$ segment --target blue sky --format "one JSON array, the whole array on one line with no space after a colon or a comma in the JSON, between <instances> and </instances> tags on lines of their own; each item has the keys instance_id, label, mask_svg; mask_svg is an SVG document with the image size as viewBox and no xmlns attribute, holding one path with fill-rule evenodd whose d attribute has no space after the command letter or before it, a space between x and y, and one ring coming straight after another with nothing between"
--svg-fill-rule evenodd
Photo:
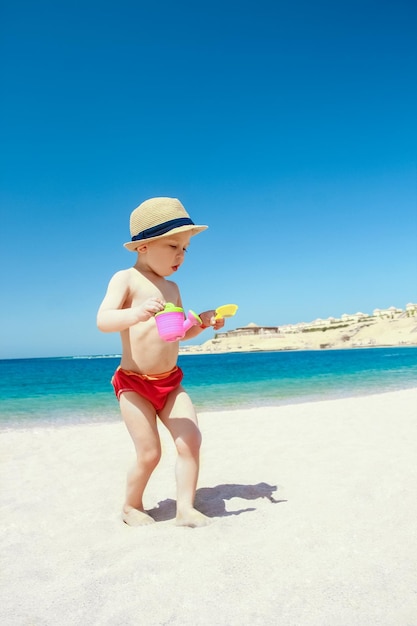
<instances>
[{"instance_id":1,"label":"blue sky","mask_svg":"<svg viewBox=\"0 0 417 626\"><path fill-rule=\"evenodd\" d=\"M249 324L276 325L387 307L416 302L417 162L417 66L417 3L410 1L263 1L161 2L14 1L1 8L1 192L1 256L0 358L111 353L120 352L119 336L100 334L94 320L111 274L134 263L135 257L121 246L129 237L129 213L146 198L162 195L179 197L196 223L209 224L209 230L193 238L185 263L176 276L185 306L198 311L235 301L240 309L228 328Z\"/></svg>"}]
</instances>

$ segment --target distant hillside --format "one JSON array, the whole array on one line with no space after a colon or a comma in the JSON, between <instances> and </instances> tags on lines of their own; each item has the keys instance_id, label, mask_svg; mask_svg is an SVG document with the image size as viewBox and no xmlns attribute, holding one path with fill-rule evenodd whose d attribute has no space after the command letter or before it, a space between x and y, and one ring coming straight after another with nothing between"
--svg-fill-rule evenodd
<instances>
[{"instance_id":1,"label":"distant hillside","mask_svg":"<svg viewBox=\"0 0 417 626\"><path fill-rule=\"evenodd\" d=\"M222 333L217 333L214 338L198 346L187 346L181 349L182 353L222 352L235 351L332 349L364 347L401 346L417 346L417 315L398 314L395 316L364 316L357 319L328 321L319 320L323 323L304 324L281 327L262 327L252 324L246 327Z\"/></svg>"}]
</instances>

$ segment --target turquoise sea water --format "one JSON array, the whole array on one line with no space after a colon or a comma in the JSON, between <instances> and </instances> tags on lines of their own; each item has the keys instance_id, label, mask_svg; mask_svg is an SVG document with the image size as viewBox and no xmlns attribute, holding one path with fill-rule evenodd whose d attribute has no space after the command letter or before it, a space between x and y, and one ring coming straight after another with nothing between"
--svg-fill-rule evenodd
<instances>
[{"instance_id":1,"label":"turquoise sea water","mask_svg":"<svg viewBox=\"0 0 417 626\"><path fill-rule=\"evenodd\" d=\"M361 395L417 387L417 347L344 350L235 353L212 355L181 355L178 361L184 372L184 385L199 411L207 411L275 405ZM29 427L35 425L88 423L120 420L118 406L109 380L120 361L119 357L64 357L58 358L0 360L0 428Z\"/></svg>"}]
</instances>

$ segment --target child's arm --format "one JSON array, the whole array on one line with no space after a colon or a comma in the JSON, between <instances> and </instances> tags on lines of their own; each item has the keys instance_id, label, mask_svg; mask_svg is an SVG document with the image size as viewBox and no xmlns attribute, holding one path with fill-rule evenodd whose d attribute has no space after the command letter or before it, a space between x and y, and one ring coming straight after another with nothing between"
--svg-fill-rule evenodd
<instances>
[{"instance_id":1,"label":"child's arm","mask_svg":"<svg viewBox=\"0 0 417 626\"><path fill-rule=\"evenodd\" d=\"M128 308L123 308L125 302L129 294L129 284L127 274L123 271L115 274L110 281L108 287L106 294L100 306L97 316L97 327L103 332L120 332L142 321L146 321L156 313L164 309L164 303L158 298L150 298L140 305Z\"/></svg>"},{"instance_id":2,"label":"child's arm","mask_svg":"<svg viewBox=\"0 0 417 626\"><path fill-rule=\"evenodd\" d=\"M190 328L184 336L183 340L188 340L198 336L201 332L207 328L211 327L215 330L218 330L224 327L225 322L224 318L215 319L216 314L215 310L210 310L199 314L202 321L202 326L197 325Z\"/></svg>"}]
</instances>

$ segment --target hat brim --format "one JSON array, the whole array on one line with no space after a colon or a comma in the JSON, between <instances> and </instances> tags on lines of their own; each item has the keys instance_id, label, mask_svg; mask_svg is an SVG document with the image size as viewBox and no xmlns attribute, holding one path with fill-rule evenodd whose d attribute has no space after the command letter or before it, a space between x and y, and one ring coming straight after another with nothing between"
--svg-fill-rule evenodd
<instances>
[{"instance_id":1,"label":"hat brim","mask_svg":"<svg viewBox=\"0 0 417 626\"><path fill-rule=\"evenodd\" d=\"M191 237L207 229L209 227L205 225L185 225L173 229L162 235L157 236L139 240L127 242L123 244L125 248L131 251L136 251L140 247L150 242L155 240L164 238L180 233L185 232L189 232Z\"/></svg>"}]
</instances>

